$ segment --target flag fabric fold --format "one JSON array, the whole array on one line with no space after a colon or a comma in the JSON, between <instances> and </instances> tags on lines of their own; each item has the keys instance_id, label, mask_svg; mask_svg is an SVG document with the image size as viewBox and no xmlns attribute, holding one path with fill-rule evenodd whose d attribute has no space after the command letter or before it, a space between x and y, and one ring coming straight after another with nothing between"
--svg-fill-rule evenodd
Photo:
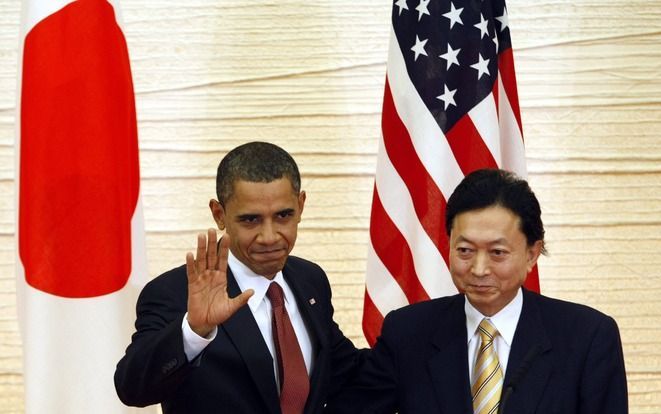
<instances>
[{"instance_id":1,"label":"flag fabric fold","mask_svg":"<svg viewBox=\"0 0 661 414\"><path fill-rule=\"evenodd\" d=\"M373 344L380 331L383 319L388 312L407 304L456 293L449 272L449 248L444 219L446 201L465 174L480 168L504 168L526 178L524 143L505 0L466 1L462 0L395 0L393 7L387 70L382 113L382 133L379 145L371 216L363 322L363 330L368 343ZM526 287L540 291L536 269L528 276Z\"/></svg>"},{"instance_id":2,"label":"flag fabric fold","mask_svg":"<svg viewBox=\"0 0 661 414\"><path fill-rule=\"evenodd\" d=\"M116 395L113 383L114 368L130 339L137 294L147 279L143 220L141 206L137 130L133 87L126 41L116 18L116 5L103 0L51 1L25 0L23 7L19 104L20 119L17 143L18 227L17 291L24 358L25 413L116 413L136 411L123 406Z\"/></svg>"}]
</instances>

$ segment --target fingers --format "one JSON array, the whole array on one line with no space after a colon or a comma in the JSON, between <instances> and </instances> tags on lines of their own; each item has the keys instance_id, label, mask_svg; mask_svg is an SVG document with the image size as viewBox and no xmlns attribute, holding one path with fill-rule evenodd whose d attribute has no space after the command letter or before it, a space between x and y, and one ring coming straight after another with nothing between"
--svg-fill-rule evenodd
<instances>
[{"instance_id":1,"label":"fingers","mask_svg":"<svg viewBox=\"0 0 661 414\"><path fill-rule=\"evenodd\" d=\"M189 252L186 255L186 269L189 283L193 283L196 279L197 274L196 270L194 257L193 253Z\"/></svg>"},{"instance_id":2,"label":"fingers","mask_svg":"<svg viewBox=\"0 0 661 414\"><path fill-rule=\"evenodd\" d=\"M220 286L227 286L227 278L229 243L229 237L226 233L221 238L219 243L216 261L217 261L214 274L212 284L213 287Z\"/></svg>"},{"instance_id":3,"label":"fingers","mask_svg":"<svg viewBox=\"0 0 661 414\"><path fill-rule=\"evenodd\" d=\"M230 237L228 234L224 234L221 238L220 243L218 249L218 260L217 269L222 271L226 271L227 267L228 256L230 241Z\"/></svg>"},{"instance_id":4,"label":"fingers","mask_svg":"<svg viewBox=\"0 0 661 414\"><path fill-rule=\"evenodd\" d=\"M207 253L206 264L208 269L218 269L217 264L217 252L218 246L217 248L216 231L212 228L207 229L207 240L208 238L207 247Z\"/></svg>"},{"instance_id":5,"label":"fingers","mask_svg":"<svg viewBox=\"0 0 661 414\"><path fill-rule=\"evenodd\" d=\"M195 259L195 267L199 275L207 269L207 256L206 237L204 233L199 233L197 236L197 247Z\"/></svg>"},{"instance_id":6,"label":"fingers","mask_svg":"<svg viewBox=\"0 0 661 414\"><path fill-rule=\"evenodd\" d=\"M207 269L216 269L217 262L216 233L214 229L208 229L207 234L202 233L198 233L197 238L197 246L195 256L189 252L186 256L186 266L189 282L192 282L202 275Z\"/></svg>"}]
</instances>

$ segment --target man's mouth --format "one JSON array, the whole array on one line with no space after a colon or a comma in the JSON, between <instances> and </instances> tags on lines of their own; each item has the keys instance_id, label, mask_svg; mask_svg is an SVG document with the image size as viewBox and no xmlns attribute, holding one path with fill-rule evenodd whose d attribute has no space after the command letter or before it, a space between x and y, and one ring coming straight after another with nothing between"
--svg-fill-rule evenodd
<instances>
[{"instance_id":1,"label":"man's mouth","mask_svg":"<svg viewBox=\"0 0 661 414\"><path fill-rule=\"evenodd\" d=\"M266 249L252 252L252 255L255 256L261 260L276 260L282 258L286 253L286 249L282 248L276 249Z\"/></svg>"},{"instance_id":2,"label":"man's mouth","mask_svg":"<svg viewBox=\"0 0 661 414\"><path fill-rule=\"evenodd\" d=\"M494 287L490 285L472 284L468 287L472 290L478 292L485 292L490 290Z\"/></svg>"}]
</instances>

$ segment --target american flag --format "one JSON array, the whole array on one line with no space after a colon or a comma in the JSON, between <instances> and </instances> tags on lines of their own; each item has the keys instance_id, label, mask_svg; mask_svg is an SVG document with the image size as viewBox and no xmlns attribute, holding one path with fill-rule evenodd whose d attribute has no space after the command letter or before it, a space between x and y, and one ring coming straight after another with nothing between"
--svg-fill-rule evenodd
<instances>
[{"instance_id":1,"label":"american flag","mask_svg":"<svg viewBox=\"0 0 661 414\"><path fill-rule=\"evenodd\" d=\"M443 224L446 201L463 176L476 169L488 167L507 169L526 177L525 155L506 5L504 0L395 0L393 10L382 118L382 137L379 147L370 225L370 243L368 253L363 328L367 341L373 345L380 331L384 316L392 310L411 303L456 293L448 268L449 247ZM538 277L535 270L525 283L528 288L539 291Z\"/></svg>"}]
</instances>

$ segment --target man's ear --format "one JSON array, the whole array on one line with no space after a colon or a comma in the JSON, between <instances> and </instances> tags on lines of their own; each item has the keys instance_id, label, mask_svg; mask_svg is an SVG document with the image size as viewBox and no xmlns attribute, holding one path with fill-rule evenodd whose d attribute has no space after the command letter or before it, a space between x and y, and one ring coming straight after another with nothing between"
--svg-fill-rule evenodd
<instances>
[{"instance_id":1,"label":"man's ear","mask_svg":"<svg viewBox=\"0 0 661 414\"><path fill-rule=\"evenodd\" d=\"M225 223L226 217L224 208L216 199L211 199L209 202L209 207L215 222L220 230L225 230Z\"/></svg>"},{"instance_id":2,"label":"man's ear","mask_svg":"<svg viewBox=\"0 0 661 414\"><path fill-rule=\"evenodd\" d=\"M540 255L543 247L543 240L538 240L531 246L527 246L527 272L529 273L533 268L535 266Z\"/></svg>"},{"instance_id":3,"label":"man's ear","mask_svg":"<svg viewBox=\"0 0 661 414\"><path fill-rule=\"evenodd\" d=\"M300 191L300 192L298 196L298 200L299 214L298 221L300 222L303 211L306 198L306 194L305 191Z\"/></svg>"}]
</instances>

